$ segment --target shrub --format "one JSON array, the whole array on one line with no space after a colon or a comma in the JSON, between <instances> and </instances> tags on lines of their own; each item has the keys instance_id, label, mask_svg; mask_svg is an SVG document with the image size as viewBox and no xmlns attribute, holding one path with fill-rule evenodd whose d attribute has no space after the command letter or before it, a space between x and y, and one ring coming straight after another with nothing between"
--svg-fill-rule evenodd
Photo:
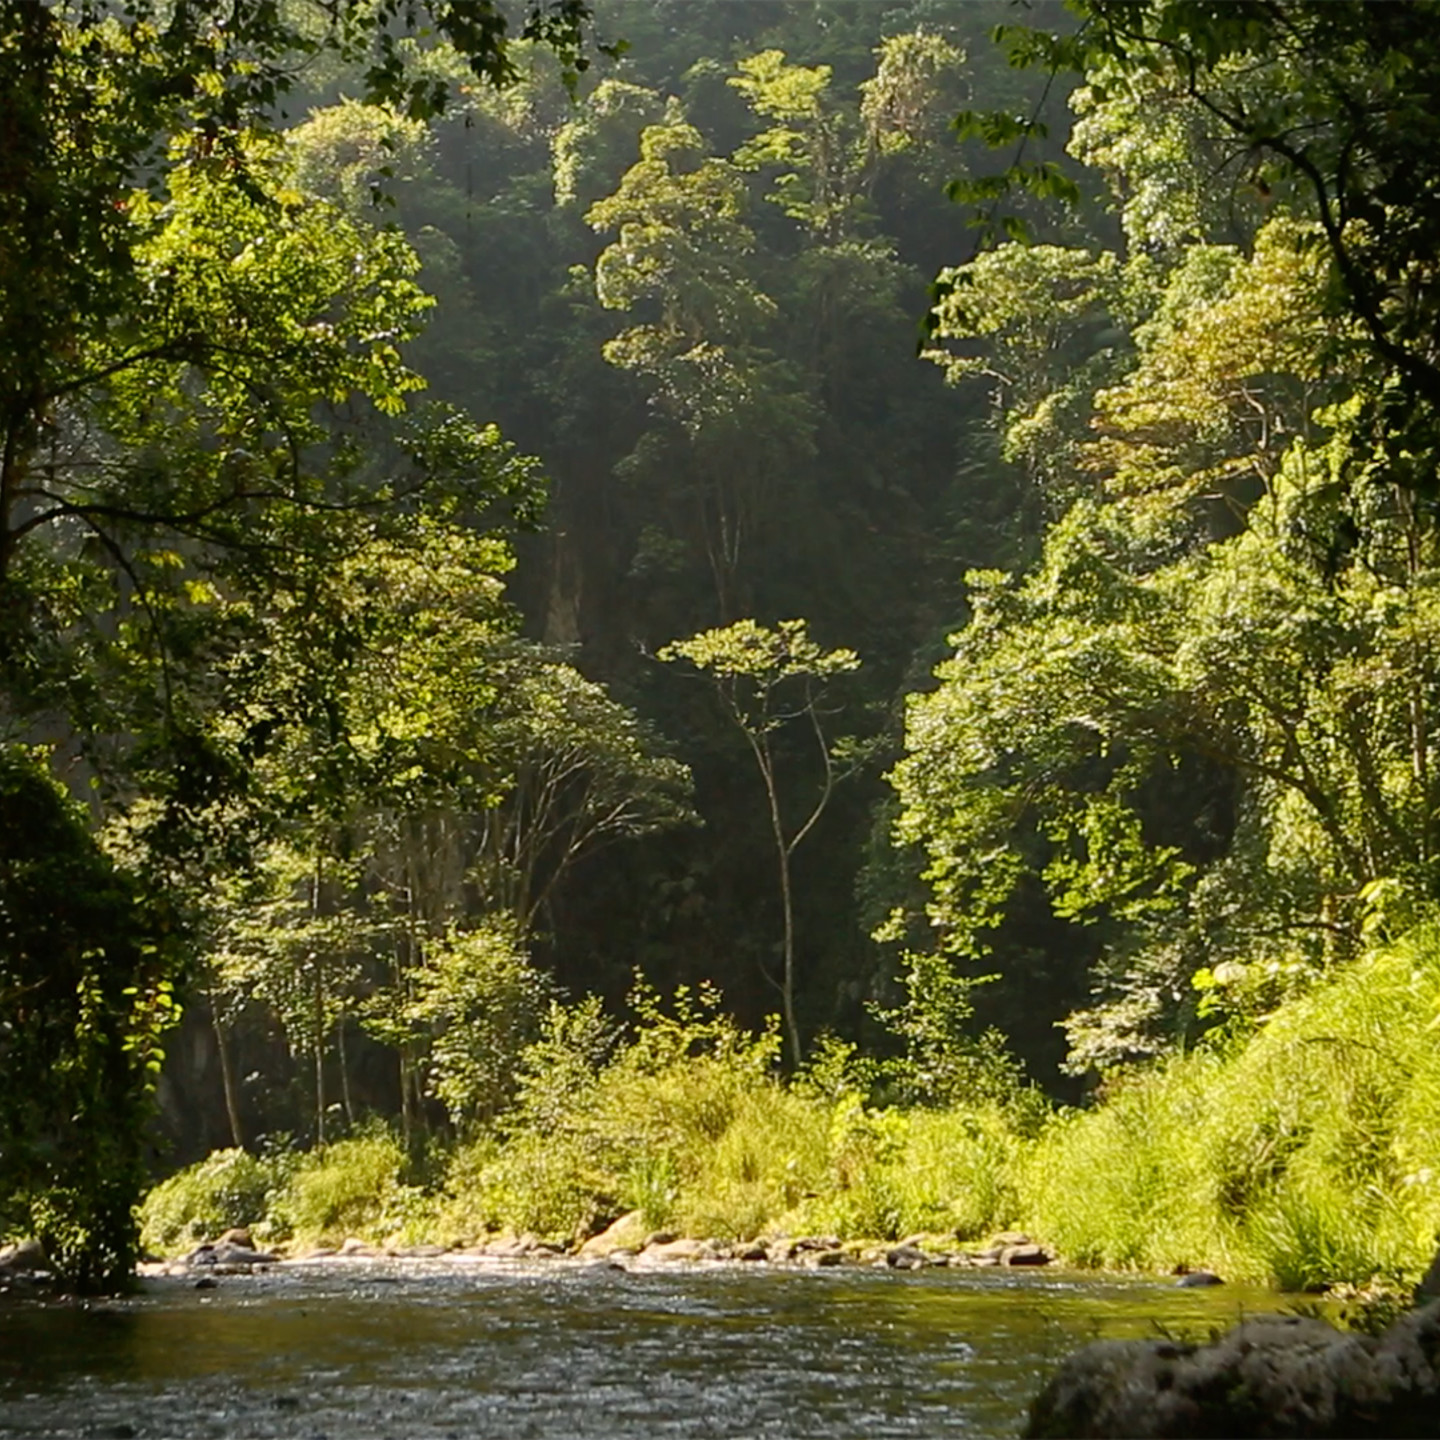
<instances>
[{"instance_id":1,"label":"shrub","mask_svg":"<svg viewBox=\"0 0 1440 1440\"><path fill-rule=\"evenodd\" d=\"M261 1227L266 1220L272 1192L282 1184L290 1162L283 1155L257 1156L240 1149L223 1149L166 1179L148 1193L141 1208L141 1235L143 1247L155 1253L169 1254L185 1250L232 1227Z\"/></svg>"},{"instance_id":2,"label":"shrub","mask_svg":"<svg viewBox=\"0 0 1440 1440\"><path fill-rule=\"evenodd\" d=\"M295 1166L284 1188L272 1197L271 1218L277 1232L312 1243L338 1241L353 1236L378 1240L391 1238L422 1217L424 1198L420 1189L402 1183L407 1156L395 1135L378 1128L307 1154Z\"/></svg>"},{"instance_id":3,"label":"shrub","mask_svg":"<svg viewBox=\"0 0 1440 1440\"><path fill-rule=\"evenodd\" d=\"M983 1108L917 1112L911 1116L905 1147L896 1160L895 1186L900 1202L900 1230L907 1232L951 1232L966 1239L983 1236L1012 1224L1017 1214L1016 1165L1024 1145L1004 1108L994 1105Z\"/></svg>"}]
</instances>

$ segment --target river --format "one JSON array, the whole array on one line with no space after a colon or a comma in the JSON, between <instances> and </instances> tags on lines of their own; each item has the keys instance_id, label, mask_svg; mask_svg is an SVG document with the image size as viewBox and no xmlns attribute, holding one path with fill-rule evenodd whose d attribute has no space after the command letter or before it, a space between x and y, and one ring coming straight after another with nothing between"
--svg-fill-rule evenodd
<instances>
[{"instance_id":1,"label":"river","mask_svg":"<svg viewBox=\"0 0 1440 1440\"><path fill-rule=\"evenodd\" d=\"M136 1297L92 1303L23 1301L0 1304L0 1435L88 1437L280 1437L295 1440L364 1436L522 1440L639 1440L643 1437L925 1437L1014 1436L1041 1378L1066 1352L1092 1338L1170 1333L1200 1339L1246 1314L1277 1308L1282 1298L1258 1289L1183 1290L1168 1281L1029 1271L935 1269L911 1274L849 1267L814 1271L688 1265L629 1272L604 1266L494 1264L373 1260L281 1266L266 1274L222 1277L215 1289L199 1290L186 1278L152 1279Z\"/></svg>"}]
</instances>

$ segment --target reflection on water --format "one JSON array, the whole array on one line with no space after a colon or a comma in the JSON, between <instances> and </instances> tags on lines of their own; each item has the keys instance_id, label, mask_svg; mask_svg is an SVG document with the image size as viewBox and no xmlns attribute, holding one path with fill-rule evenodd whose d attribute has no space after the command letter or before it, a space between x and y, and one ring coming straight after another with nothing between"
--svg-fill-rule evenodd
<instances>
[{"instance_id":1,"label":"reflection on water","mask_svg":"<svg viewBox=\"0 0 1440 1440\"><path fill-rule=\"evenodd\" d=\"M268 1437L384 1436L577 1440L647 1437L928 1437L1013 1435L1042 1376L1062 1355L1087 1339L1165 1331L1204 1338L1210 1329L1279 1302L1265 1291L1177 1290L1168 1282L1100 1280L1055 1273L935 1270L912 1274L864 1270L780 1271L713 1267L627 1273L601 1266L500 1267L444 1262L364 1262L284 1267L268 1275L223 1278L215 1290L198 1292L184 1279L151 1280L140 1297L84 1307L55 1303L0 1306L0 1431L2 1435Z\"/></svg>"}]
</instances>

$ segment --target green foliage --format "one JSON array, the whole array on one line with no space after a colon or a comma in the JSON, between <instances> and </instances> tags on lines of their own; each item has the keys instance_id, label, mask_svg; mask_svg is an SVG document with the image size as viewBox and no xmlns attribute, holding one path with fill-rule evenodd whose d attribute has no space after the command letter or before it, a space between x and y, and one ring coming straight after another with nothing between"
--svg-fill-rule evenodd
<instances>
[{"instance_id":1,"label":"green foliage","mask_svg":"<svg viewBox=\"0 0 1440 1440\"><path fill-rule=\"evenodd\" d=\"M174 1174L149 1191L140 1212L141 1242L145 1249L160 1255L175 1254L235 1227L259 1229L263 1240L272 1205L294 1167L294 1157L281 1150L259 1156L237 1149L215 1151L200 1162Z\"/></svg>"},{"instance_id":2,"label":"green foliage","mask_svg":"<svg viewBox=\"0 0 1440 1440\"><path fill-rule=\"evenodd\" d=\"M1080 1263L1158 1269L1205 1263L1228 1274L1274 1279L1289 1288L1363 1282L1375 1275L1414 1282L1429 1264L1440 1210L1440 1139L1432 1108L1440 1083L1432 1042L1434 1018L1440 1007L1440 942L1428 928L1360 960L1324 985L1281 1006L1251 1039L1223 1050L1203 1049L1113 1082L1101 1106L1056 1123L1042 1138L1023 1168L1024 1219Z\"/></svg>"},{"instance_id":3,"label":"green foliage","mask_svg":"<svg viewBox=\"0 0 1440 1440\"><path fill-rule=\"evenodd\" d=\"M395 1237L422 1208L422 1191L403 1182L409 1163L399 1139L378 1125L367 1133L353 1136L309 1153L296 1164L283 1189L272 1198L270 1222L275 1233L305 1243L338 1243L351 1236L376 1241Z\"/></svg>"},{"instance_id":4,"label":"green foliage","mask_svg":"<svg viewBox=\"0 0 1440 1440\"><path fill-rule=\"evenodd\" d=\"M1024 1105L1019 1066L1005 1048L1004 1037L992 1029L975 1036L970 992L988 976L977 980L959 976L946 957L907 952L900 983L906 995L902 1005L892 1008L871 1006L876 1018L905 1043L905 1055L885 1063L882 1072L896 1088L901 1098L912 1104L970 1108L987 1103Z\"/></svg>"},{"instance_id":5,"label":"green foliage","mask_svg":"<svg viewBox=\"0 0 1440 1440\"><path fill-rule=\"evenodd\" d=\"M447 1185L449 1224L461 1233L499 1227L563 1237L586 1233L606 1215L639 1208L650 1226L733 1240L808 1229L854 1238L892 1236L920 1229L982 1231L1007 1222L1015 1205L1011 1173L1023 1139L1000 1106L988 1105L917 1114L870 1109L854 1087L854 1061L832 1051L795 1084L784 1087L775 1072L777 1033L746 1034L724 1015L714 992L678 992L668 1005L644 988L633 999L637 1024L621 1045L599 1025L594 1003L552 1012L546 1035L525 1059L517 1108L504 1120L502 1143L482 1139L456 1153Z\"/></svg>"},{"instance_id":6,"label":"green foliage","mask_svg":"<svg viewBox=\"0 0 1440 1440\"><path fill-rule=\"evenodd\" d=\"M795 1006L796 980L795 932L790 857L818 822L830 800L843 764L854 755L827 741L823 724L825 691L834 677L860 669L860 658L849 648L825 651L810 639L804 619L781 621L774 630L747 619L664 646L655 657L665 663L684 660L712 678L723 707L748 744L763 783L779 870L784 929L782 945L783 973L778 981L793 1065L801 1065L803 1050ZM805 819L791 826L783 815L773 735L789 721L807 721L820 752L824 775L819 794Z\"/></svg>"},{"instance_id":7,"label":"green foliage","mask_svg":"<svg viewBox=\"0 0 1440 1440\"><path fill-rule=\"evenodd\" d=\"M482 929L452 933L428 946L415 981L418 994L408 1013L412 1021L432 1032L427 1062L429 1091L444 1104L453 1123L462 1128L491 1118L506 1108L513 1091L515 1066L524 1049L537 1038L540 1018L553 993L553 982L530 964L511 926L496 921Z\"/></svg>"},{"instance_id":8,"label":"green foliage","mask_svg":"<svg viewBox=\"0 0 1440 1440\"><path fill-rule=\"evenodd\" d=\"M161 1058L160 1038L173 1016L172 986L179 959L168 930L174 919L103 853L90 833L81 810L57 788L42 755L10 746L0 751L0 1025L0 1228L38 1236L65 1282L80 1292L123 1287L130 1279L137 1246L133 1215L145 1182L143 1131Z\"/></svg>"}]
</instances>

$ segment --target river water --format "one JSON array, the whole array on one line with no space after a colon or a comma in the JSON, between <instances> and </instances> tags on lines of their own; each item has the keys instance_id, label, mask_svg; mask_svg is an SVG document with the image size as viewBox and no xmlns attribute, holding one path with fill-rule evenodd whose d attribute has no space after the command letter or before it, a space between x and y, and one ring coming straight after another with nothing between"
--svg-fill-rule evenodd
<instances>
[{"instance_id":1,"label":"river water","mask_svg":"<svg viewBox=\"0 0 1440 1440\"><path fill-rule=\"evenodd\" d=\"M88 1437L281 1437L293 1440L364 1436L512 1440L642 1440L643 1436L848 1438L1014 1436L1045 1373L1069 1350L1093 1338L1167 1333L1198 1340L1248 1314L1277 1308L1281 1297L1254 1289L1183 1290L1164 1280L1100 1278L1051 1271L935 1270L907 1273L851 1268L810 1271L690 1265L631 1272L605 1267L375 1260L281 1266L267 1274L224 1277L209 1291L182 1277L150 1279L137 1297L94 1303L26 1301L0 1304L0 1435Z\"/></svg>"}]
</instances>

